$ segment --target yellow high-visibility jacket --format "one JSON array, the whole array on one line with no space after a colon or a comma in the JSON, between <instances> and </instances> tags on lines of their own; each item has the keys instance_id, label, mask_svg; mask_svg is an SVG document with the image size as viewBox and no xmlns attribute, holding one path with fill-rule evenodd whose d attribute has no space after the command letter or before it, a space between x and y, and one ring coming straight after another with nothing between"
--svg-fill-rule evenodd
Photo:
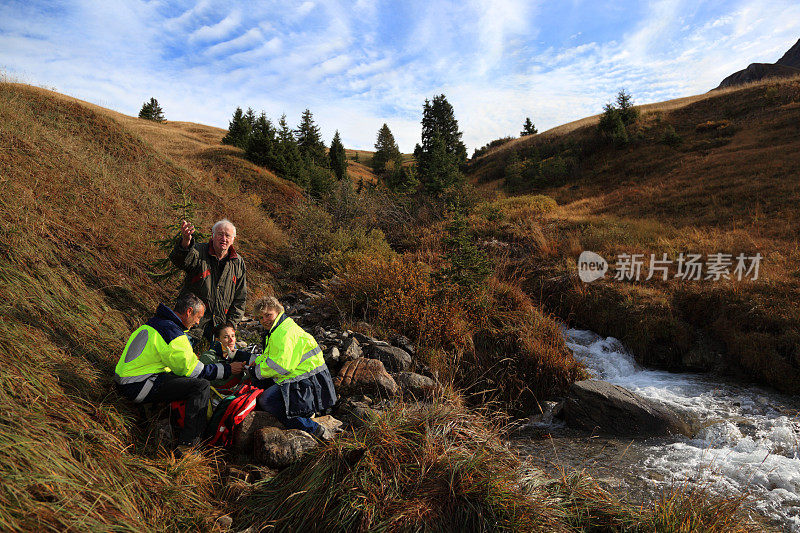
<instances>
[{"instance_id":1,"label":"yellow high-visibility jacket","mask_svg":"<svg viewBox=\"0 0 800 533\"><path fill-rule=\"evenodd\" d=\"M135 330L130 337L116 366L114 379L121 387L126 396L137 402L143 401L152 388L155 380L159 374L171 372L178 376L209 379L224 379L231 375L230 364L222 363L205 365L199 361L193 350L179 317L168 307L161 303L156 313L146 324Z\"/></svg>"},{"instance_id":2,"label":"yellow high-visibility jacket","mask_svg":"<svg viewBox=\"0 0 800 533\"><path fill-rule=\"evenodd\" d=\"M313 336L306 332L290 318L282 312L265 336L263 353L253 356L251 374L257 385L266 388L271 380L280 388L284 401L287 416L309 416L323 411L333 406L337 399L332 379L321 350Z\"/></svg>"}]
</instances>

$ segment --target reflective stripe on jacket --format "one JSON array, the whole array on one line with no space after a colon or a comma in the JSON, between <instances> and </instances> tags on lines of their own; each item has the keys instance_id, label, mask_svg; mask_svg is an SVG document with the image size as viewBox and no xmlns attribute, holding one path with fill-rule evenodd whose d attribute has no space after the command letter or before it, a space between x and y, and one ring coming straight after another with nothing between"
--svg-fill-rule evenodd
<instances>
[{"instance_id":1,"label":"reflective stripe on jacket","mask_svg":"<svg viewBox=\"0 0 800 533\"><path fill-rule=\"evenodd\" d=\"M254 378L265 379L271 378L276 383L288 383L301 380L327 368L321 350L313 336L306 332L290 318L282 312L277 318L272 328L266 337L264 351L255 360Z\"/></svg>"},{"instance_id":2,"label":"reflective stripe on jacket","mask_svg":"<svg viewBox=\"0 0 800 533\"><path fill-rule=\"evenodd\" d=\"M161 304L156 313L146 324L135 330L130 337L116 366L114 380L121 386L143 383L132 400L142 402L152 388L155 378L162 373L171 372L178 376L209 379L224 379L230 375L230 365L223 363L205 365L198 360L189 341L179 317L169 308Z\"/></svg>"}]
</instances>

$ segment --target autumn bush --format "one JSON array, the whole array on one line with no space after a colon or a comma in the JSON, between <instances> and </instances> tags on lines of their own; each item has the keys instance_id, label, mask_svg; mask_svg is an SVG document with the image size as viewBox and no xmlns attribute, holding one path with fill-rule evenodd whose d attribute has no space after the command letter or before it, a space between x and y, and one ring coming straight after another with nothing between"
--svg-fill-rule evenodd
<instances>
[{"instance_id":1,"label":"autumn bush","mask_svg":"<svg viewBox=\"0 0 800 533\"><path fill-rule=\"evenodd\" d=\"M581 366L566 347L557 323L541 313L518 287L492 278L486 280L482 287L467 291L458 286L436 281L430 266L403 256L377 263L365 258L350 263L342 273L340 281L331 287L331 292L340 311L351 317L378 325L388 332L393 331L407 335L418 344L420 355L442 379L450 380L475 403L498 402L502 407L517 411L531 409L537 400L563 393L574 380L583 375Z\"/></svg>"},{"instance_id":2,"label":"autumn bush","mask_svg":"<svg viewBox=\"0 0 800 533\"><path fill-rule=\"evenodd\" d=\"M433 279L431 267L423 263L413 261L406 257L399 256L386 261L375 261L369 257L361 257L350 262L340 273L341 281L333 285L331 291L341 311L350 316L376 324L390 331L401 333L413 339L423 348L441 348L460 353L471 344L465 323L470 308L458 296L458 290L445 284L436 284Z\"/></svg>"},{"instance_id":3,"label":"autumn bush","mask_svg":"<svg viewBox=\"0 0 800 533\"><path fill-rule=\"evenodd\" d=\"M300 281L309 282L317 281L328 277L352 260L365 257L375 261L391 257L394 253L381 230L374 228L370 229L365 225L356 223L348 224L337 224L333 215L318 204L309 202L302 205L295 211L291 227L292 235L285 254L282 259L285 268L292 277Z\"/></svg>"}]
</instances>

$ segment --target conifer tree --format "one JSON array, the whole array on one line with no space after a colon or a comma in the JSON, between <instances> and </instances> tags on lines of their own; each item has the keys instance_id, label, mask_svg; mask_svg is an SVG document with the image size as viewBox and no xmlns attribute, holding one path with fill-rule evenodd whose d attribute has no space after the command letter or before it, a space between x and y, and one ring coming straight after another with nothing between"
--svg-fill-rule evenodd
<instances>
[{"instance_id":1,"label":"conifer tree","mask_svg":"<svg viewBox=\"0 0 800 533\"><path fill-rule=\"evenodd\" d=\"M182 271L176 268L168 257L178 240L182 237L181 226L181 220L195 220L195 211L196 207L182 182L178 183L177 187L178 200L170 205L173 215L170 223L164 227L167 237L151 241L164 253L162 257L151 262L149 266L148 276L153 280L159 282L169 281ZM197 242L204 241L210 237L197 229L193 236Z\"/></svg>"},{"instance_id":2,"label":"conifer tree","mask_svg":"<svg viewBox=\"0 0 800 533\"><path fill-rule=\"evenodd\" d=\"M280 118L279 123L278 138L281 143L286 144L296 144L296 139L293 131L289 128L286 116L284 113Z\"/></svg>"},{"instance_id":3,"label":"conifer tree","mask_svg":"<svg viewBox=\"0 0 800 533\"><path fill-rule=\"evenodd\" d=\"M408 195L416 193L419 188L420 184L416 177L414 166L403 166L402 159L398 159L393 162L391 160L387 165L388 173L385 174L385 181L388 188L393 192L404 195Z\"/></svg>"},{"instance_id":4,"label":"conifer tree","mask_svg":"<svg viewBox=\"0 0 800 533\"><path fill-rule=\"evenodd\" d=\"M435 194L439 194L444 192L449 189L462 183L464 179L463 175L460 171L457 162L455 154L448 153L445 141L442 135L435 133L432 138L430 151L426 156L426 166L424 171L420 171L420 180L428 193Z\"/></svg>"},{"instance_id":5,"label":"conifer tree","mask_svg":"<svg viewBox=\"0 0 800 533\"><path fill-rule=\"evenodd\" d=\"M623 123L626 126L635 122L638 117L638 110L633 107L633 101L632 96L623 89L618 92L616 100L618 112Z\"/></svg>"},{"instance_id":6,"label":"conifer tree","mask_svg":"<svg viewBox=\"0 0 800 533\"><path fill-rule=\"evenodd\" d=\"M521 137L524 136L537 134L538 132L531 120L530 117L526 117L523 127L523 129L520 134Z\"/></svg>"},{"instance_id":7,"label":"conifer tree","mask_svg":"<svg viewBox=\"0 0 800 533\"><path fill-rule=\"evenodd\" d=\"M445 257L446 265L439 273L439 277L458 285L467 289L475 289L490 275L489 262L485 252L476 246L470 234L468 223L460 210L456 210L447 228L447 234L444 239L446 252Z\"/></svg>"},{"instance_id":8,"label":"conifer tree","mask_svg":"<svg viewBox=\"0 0 800 533\"><path fill-rule=\"evenodd\" d=\"M156 99L151 97L150 101L144 103L138 115L141 118L161 123L165 121L163 110Z\"/></svg>"},{"instance_id":9,"label":"conifer tree","mask_svg":"<svg viewBox=\"0 0 800 533\"><path fill-rule=\"evenodd\" d=\"M308 179L308 183L306 187L310 195L317 198L321 198L332 190L335 184L335 178L332 169L312 164L306 168Z\"/></svg>"},{"instance_id":10,"label":"conifer tree","mask_svg":"<svg viewBox=\"0 0 800 533\"><path fill-rule=\"evenodd\" d=\"M241 108L237 107L229 124L228 134L222 139L222 143L235 146L243 149L247 148L248 141L252 127Z\"/></svg>"},{"instance_id":11,"label":"conifer tree","mask_svg":"<svg viewBox=\"0 0 800 533\"><path fill-rule=\"evenodd\" d=\"M386 165L391 161L395 161L401 157L401 153L393 135L387 124L385 122L378 133L376 142L374 146L376 151L373 156L372 164L373 170L376 174L380 174L386 171Z\"/></svg>"},{"instance_id":12,"label":"conifer tree","mask_svg":"<svg viewBox=\"0 0 800 533\"><path fill-rule=\"evenodd\" d=\"M255 113L253 109L249 107L246 113L244 114L244 118L246 121L251 130L255 124L257 118Z\"/></svg>"},{"instance_id":13,"label":"conifer tree","mask_svg":"<svg viewBox=\"0 0 800 533\"><path fill-rule=\"evenodd\" d=\"M432 102L426 99L423 109L422 128L422 143L415 146L414 155L417 162L417 177L426 190L433 194L439 194L462 183L464 178L459 169L460 165L465 164L467 157L466 148L461 139L462 134L458 129L458 124L452 107L447 101L443 94L434 97Z\"/></svg>"},{"instance_id":14,"label":"conifer tree","mask_svg":"<svg viewBox=\"0 0 800 533\"><path fill-rule=\"evenodd\" d=\"M267 167L275 170L277 141L275 129L263 111L255 121L253 127L252 132L247 143L246 153L246 157L255 164Z\"/></svg>"},{"instance_id":15,"label":"conifer tree","mask_svg":"<svg viewBox=\"0 0 800 533\"><path fill-rule=\"evenodd\" d=\"M300 150L301 155L311 162L321 166L327 166L326 155L326 148L322 140L319 128L315 123L311 111L307 109L302 113L301 122L296 131L297 146Z\"/></svg>"},{"instance_id":16,"label":"conifer tree","mask_svg":"<svg viewBox=\"0 0 800 533\"><path fill-rule=\"evenodd\" d=\"M276 170L286 178L304 187L308 186L309 180L308 170L299 149L294 133L288 126L285 113L279 121L278 140L278 149Z\"/></svg>"},{"instance_id":17,"label":"conifer tree","mask_svg":"<svg viewBox=\"0 0 800 533\"><path fill-rule=\"evenodd\" d=\"M455 117L453 108L444 95L440 94L434 97L432 101L426 99L423 109L421 144L421 154L430 153L433 142L434 136L438 134L444 143L446 152L454 156L456 164L460 165L466 162L467 158L466 148L461 139L463 133L458 130L458 123ZM415 156L417 151L415 148Z\"/></svg>"},{"instance_id":18,"label":"conifer tree","mask_svg":"<svg viewBox=\"0 0 800 533\"><path fill-rule=\"evenodd\" d=\"M347 165L345 149L341 141L338 130L337 130L331 143L330 149L329 151L330 165L338 181L344 179L346 175Z\"/></svg>"}]
</instances>

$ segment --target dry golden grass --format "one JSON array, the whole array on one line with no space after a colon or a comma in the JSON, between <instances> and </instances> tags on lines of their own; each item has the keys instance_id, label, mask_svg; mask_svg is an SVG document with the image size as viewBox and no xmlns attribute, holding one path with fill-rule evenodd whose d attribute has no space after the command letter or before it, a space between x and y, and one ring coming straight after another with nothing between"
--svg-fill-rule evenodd
<instances>
[{"instance_id":1,"label":"dry golden grass","mask_svg":"<svg viewBox=\"0 0 800 533\"><path fill-rule=\"evenodd\" d=\"M370 167L363 163L354 161L348 158L347 163L347 167L348 177L356 183L362 182L366 184L376 184L378 180L377 176L372 171Z\"/></svg>"},{"instance_id":2,"label":"dry golden grass","mask_svg":"<svg viewBox=\"0 0 800 533\"><path fill-rule=\"evenodd\" d=\"M176 286L152 283L147 273L154 258L164 254L151 241L164 237L164 228L174 216L169 205L177 200L176 184L182 184L198 206L196 224L208 230L215 219L226 216L238 224L240 248L248 262L249 280L256 291L272 284L273 261L287 239L262 206L276 203L291 205L298 195L295 188L268 176L235 156L208 157L220 130L188 124L155 124L125 116L45 90L18 84L0 83L0 214L3 245L0 255L0 363L3 367L0 422L4 440L0 469L5 483L0 499L0 530L105 530L117 527L130 530L209 530L225 503L212 499L216 460L209 457L175 461L144 442L127 405L114 392L110 382L115 362L130 332L162 301L172 301Z\"/></svg>"}]
</instances>

